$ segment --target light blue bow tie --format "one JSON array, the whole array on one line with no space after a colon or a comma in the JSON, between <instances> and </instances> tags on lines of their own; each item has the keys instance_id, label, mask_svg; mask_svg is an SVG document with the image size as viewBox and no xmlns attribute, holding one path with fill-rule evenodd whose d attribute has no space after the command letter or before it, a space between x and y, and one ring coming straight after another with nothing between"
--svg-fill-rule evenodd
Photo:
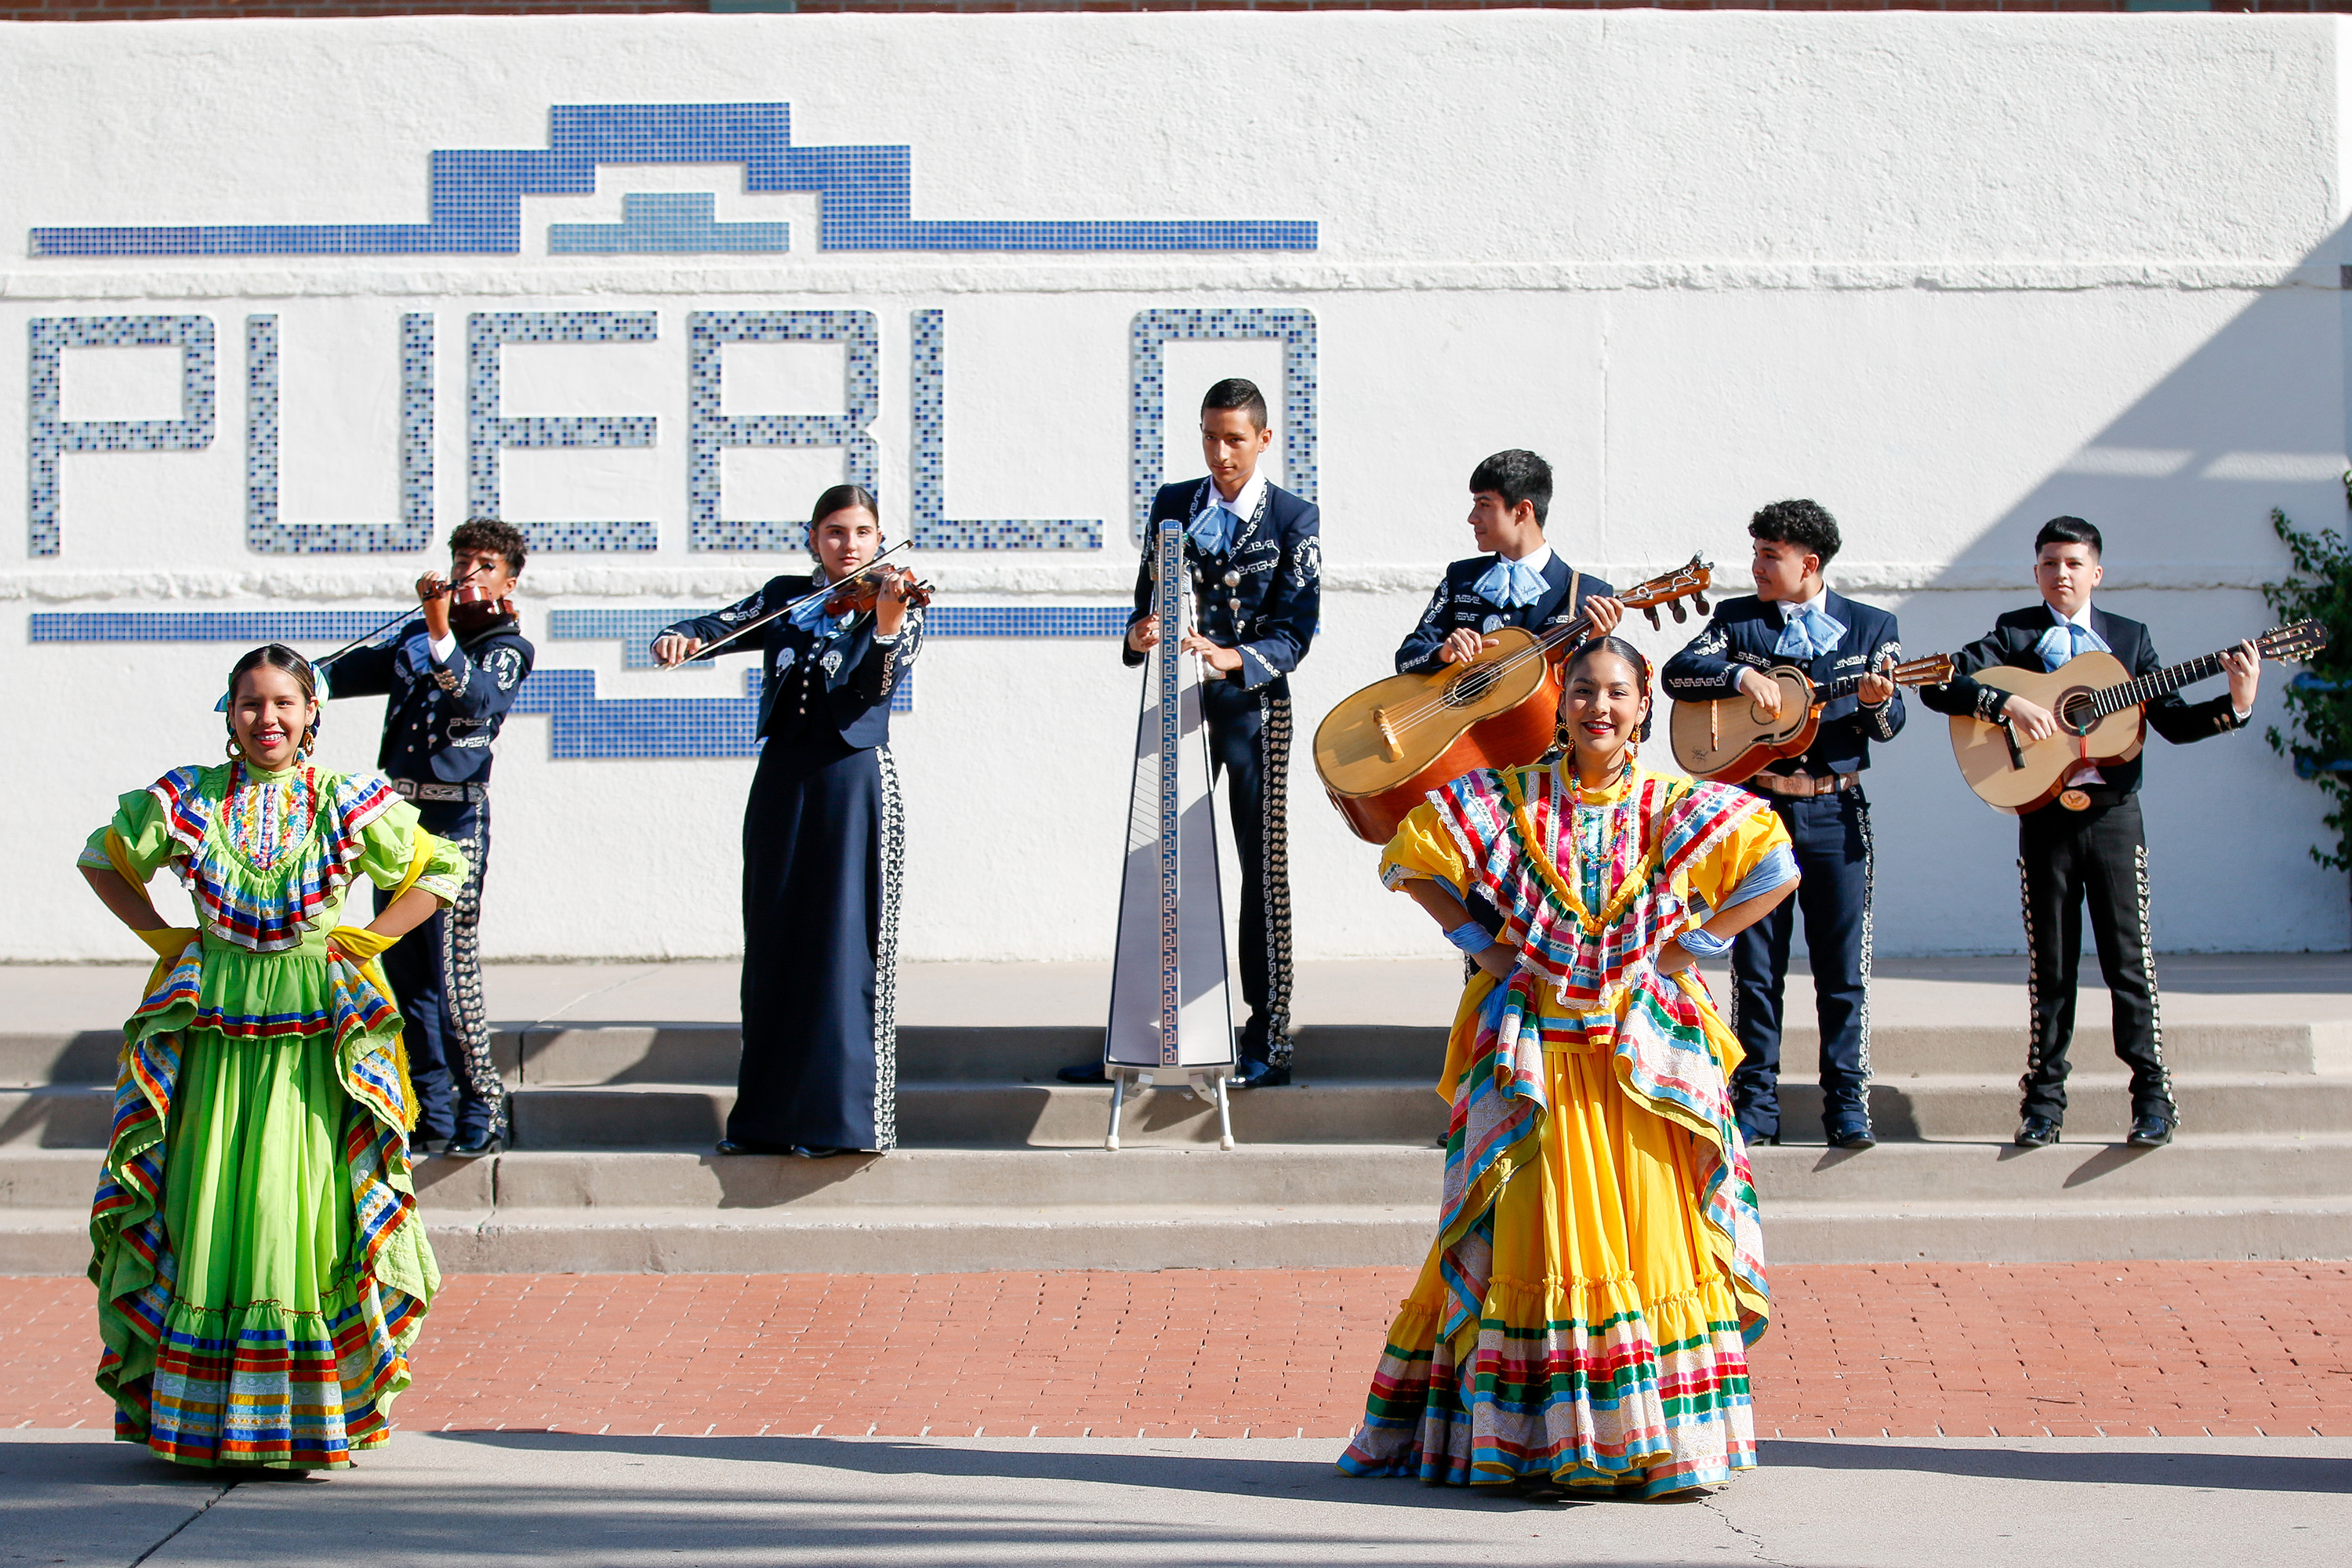
<instances>
[{"instance_id":1,"label":"light blue bow tie","mask_svg":"<svg viewBox=\"0 0 2352 1568\"><path fill-rule=\"evenodd\" d=\"M2054 671L2075 657L2086 651L2111 652L2108 644L2095 631L2070 621L2062 621L2045 631L2037 641L2036 650L2048 670Z\"/></svg>"},{"instance_id":2,"label":"light blue bow tie","mask_svg":"<svg viewBox=\"0 0 2352 1568\"><path fill-rule=\"evenodd\" d=\"M821 640L835 635L849 623L852 616L830 616L825 614L824 597L812 597L790 613L787 619L793 625L814 635Z\"/></svg>"},{"instance_id":3,"label":"light blue bow tie","mask_svg":"<svg viewBox=\"0 0 2352 1568\"><path fill-rule=\"evenodd\" d=\"M1775 647L1775 656L1810 658L1832 652L1838 647L1847 628L1825 613L1817 601L1790 615Z\"/></svg>"},{"instance_id":4,"label":"light blue bow tie","mask_svg":"<svg viewBox=\"0 0 2352 1568\"><path fill-rule=\"evenodd\" d=\"M1522 561L1497 558L1473 584L1474 591L1488 602L1507 608L1516 608L1537 603L1548 592L1549 584L1543 574Z\"/></svg>"},{"instance_id":5,"label":"light blue bow tie","mask_svg":"<svg viewBox=\"0 0 2352 1568\"><path fill-rule=\"evenodd\" d=\"M1211 504L1191 521L1187 529L1188 536L1200 551L1210 555L1223 555L1229 552L1238 518L1220 500L1212 500Z\"/></svg>"}]
</instances>

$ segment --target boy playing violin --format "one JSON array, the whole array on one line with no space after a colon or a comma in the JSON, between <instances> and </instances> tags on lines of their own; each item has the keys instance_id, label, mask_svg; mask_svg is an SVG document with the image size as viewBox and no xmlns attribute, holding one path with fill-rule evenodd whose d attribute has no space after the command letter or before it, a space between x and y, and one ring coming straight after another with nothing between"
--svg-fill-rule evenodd
<instances>
[{"instance_id":1,"label":"boy playing violin","mask_svg":"<svg viewBox=\"0 0 2352 1568\"><path fill-rule=\"evenodd\" d=\"M389 638L355 649L318 668L322 697L388 696L377 765L398 793L415 804L422 828L461 847L469 871L456 902L438 910L380 960L406 1023L404 1041L419 1111L412 1145L425 1152L478 1156L503 1148L505 1098L491 1047L479 963L478 922L489 845L488 784L494 742L533 663L533 646L520 635L511 595L524 564L524 534L505 521L477 519L452 531L450 576L428 571L416 583L422 610Z\"/></svg>"}]
</instances>

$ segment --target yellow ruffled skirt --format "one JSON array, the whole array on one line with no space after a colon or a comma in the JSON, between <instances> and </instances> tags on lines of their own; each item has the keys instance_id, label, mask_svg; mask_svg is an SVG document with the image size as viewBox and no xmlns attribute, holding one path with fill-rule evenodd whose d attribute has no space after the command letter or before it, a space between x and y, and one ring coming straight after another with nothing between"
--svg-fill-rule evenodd
<instances>
[{"instance_id":1,"label":"yellow ruffled skirt","mask_svg":"<svg viewBox=\"0 0 2352 1568\"><path fill-rule=\"evenodd\" d=\"M1736 1134L1699 1131L1708 1123L1628 1063L1625 1038L1591 1040L1569 1019L1539 1010L1499 1028L1502 994L1474 983L1456 1026L1445 1226L1389 1332L1362 1425L1340 1463L1350 1474L1416 1477L1435 1484L1505 1484L1539 1478L1572 1489L1647 1498L1721 1481L1756 1462L1745 1344L1763 1329L1761 1258L1743 1258L1722 1215L1738 1203L1754 1214ZM1660 983L1695 1050L1681 1052L1680 1073L1721 1078L1738 1050L1697 989ZM1514 987L1517 1002L1537 1003L1530 988Z\"/></svg>"}]
</instances>

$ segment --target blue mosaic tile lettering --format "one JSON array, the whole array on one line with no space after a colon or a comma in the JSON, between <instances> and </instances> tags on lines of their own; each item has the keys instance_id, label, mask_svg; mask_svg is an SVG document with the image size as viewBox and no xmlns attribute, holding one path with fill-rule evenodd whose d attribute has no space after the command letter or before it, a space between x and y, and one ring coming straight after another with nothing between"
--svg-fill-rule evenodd
<instances>
[{"instance_id":1,"label":"blue mosaic tile lettering","mask_svg":"<svg viewBox=\"0 0 2352 1568\"><path fill-rule=\"evenodd\" d=\"M911 216L911 149L905 145L803 147L791 143L789 104L779 102L553 106L549 145L543 149L436 151L429 159L428 221L419 224L42 226L30 230L28 253L35 258L263 255L520 254L522 196L593 195L598 164L740 163L747 193L814 192L819 195L818 248L830 251L1278 252L1316 250L1318 226L1313 220L928 220Z\"/></svg>"},{"instance_id":2,"label":"blue mosaic tile lettering","mask_svg":"<svg viewBox=\"0 0 2352 1568\"><path fill-rule=\"evenodd\" d=\"M600 698L593 669L541 668L526 679L513 711L551 716L551 755L557 760L741 757L755 755L760 670L747 669L743 698ZM28 643L218 643L249 647L263 643L340 645L381 626L383 616L375 610L252 611L42 612L28 616ZM933 605L925 614L926 637L1113 637L1125 634L1128 612L1124 605ZM598 608L550 610L547 635L551 641L620 641L625 669L654 668L647 647L655 632L702 608ZM890 704L895 713L913 712L915 668L904 672Z\"/></svg>"},{"instance_id":3,"label":"blue mosaic tile lettering","mask_svg":"<svg viewBox=\"0 0 2352 1568\"><path fill-rule=\"evenodd\" d=\"M1130 382L1130 450L1134 541L1140 545L1153 500L1161 484L1166 400L1163 344L1168 341L1277 339L1284 343L1284 487L1309 502L1318 501L1318 449L1317 419L1318 335L1314 313L1304 308L1262 309L1153 309L1137 313L1131 326Z\"/></svg>"},{"instance_id":4,"label":"blue mosaic tile lettering","mask_svg":"<svg viewBox=\"0 0 2352 1568\"><path fill-rule=\"evenodd\" d=\"M500 411L500 345L504 343L585 343L657 341L658 333L655 311L475 312L468 316L467 371L468 515L474 518L500 518L499 453L503 447L650 447L656 444L657 420L653 416L612 416L502 417ZM657 547L657 525L650 520L522 522L531 551L560 552L648 552Z\"/></svg>"},{"instance_id":5,"label":"blue mosaic tile lettering","mask_svg":"<svg viewBox=\"0 0 2352 1568\"><path fill-rule=\"evenodd\" d=\"M202 450L212 443L215 423L215 331L211 318L198 315L33 318L28 322L27 492L29 555L56 556L61 548L59 458L65 453ZM175 420L65 420L60 416L62 353L66 348L177 346L182 353L182 415Z\"/></svg>"},{"instance_id":6,"label":"blue mosaic tile lettering","mask_svg":"<svg viewBox=\"0 0 2352 1568\"><path fill-rule=\"evenodd\" d=\"M791 226L784 222L719 223L716 219L716 195L711 193L628 193L622 195L623 218L619 224L554 224L547 231L551 254L660 254L789 252Z\"/></svg>"},{"instance_id":7,"label":"blue mosaic tile lettering","mask_svg":"<svg viewBox=\"0 0 2352 1568\"><path fill-rule=\"evenodd\" d=\"M699 551L790 551L808 545L808 524L802 521L739 521L723 519L722 451L729 447L842 447L845 481L874 490L879 453L868 427L879 410L879 328L875 313L860 310L748 310L689 312L689 549ZM729 342L840 342L845 344L845 413L838 415L771 414L734 416L723 414L722 345Z\"/></svg>"},{"instance_id":8,"label":"blue mosaic tile lettering","mask_svg":"<svg viewBox=\"0 0 2352 1568\"><path fill-rule=\"evenodd\" d=\"M260 553L411 553L431 546L434 520L434 383L435 319L429 312L404 313L401 320L399 475L401 514L399 522L304 523L281 521L279 492L279 326L276 315L253 315L247 318L247 544Z\"/></svg>"},{"instance_id":9,"label":"blue mosaic tile lettering","mask_svg":"<svg viewBox=\"0 0 2352 1568\"><path fill-rule=\"evenodd\" d=\"M1102 541L1101 520L1016 521L1013 520L951 520L945 518L944 493L944 310L930 309L914 312L912 359L911 538L918 547L964 550L1043 549L1100 549Z\"/></svg>"}]
</instances>

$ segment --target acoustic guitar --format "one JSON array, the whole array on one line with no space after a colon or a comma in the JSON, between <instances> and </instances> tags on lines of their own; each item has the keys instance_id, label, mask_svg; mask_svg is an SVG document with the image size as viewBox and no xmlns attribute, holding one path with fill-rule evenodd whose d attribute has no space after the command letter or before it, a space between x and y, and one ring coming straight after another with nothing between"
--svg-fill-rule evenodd
<instances>
[{"instance_id":1,"label":"acoustic guitar","mask_svg":"<svg viewBox=\"0 0 2352 1568\"><path fill-rule=\"evenodd\" d=\"M2112 653L2084 652L2051 673L1997 664L1972 673L1978 682L2022 696L2049 709L2058 721L2058 732L2040 742L2021 745L2011 726L1962 716L1949 720L1955 759L1970 788L1994 808L2015 816L2039 808L2064 792L2069 776L2081 767L2130 760L2145 743L2143 704L2197 681L2224 673L2223 649L2134 679ZM2328 634L2321 622L2305 621L2263 633L2255 642L2261 655L2270 659L2301 659L2326 645Z\"/></svg>"},{"instance_id":2,"label":"acoustic guitar","mask_svg":"<svg viewBox=\"0 0 2352 1568\"><path fill-rule=\"evenodd\" d=\"M1509 626L1484 635L1490 643L1473 661L1425 674L1399 675L1372 684L1344 700L1324 719L1314 740L1314 762L1329 797L1358 837L1385 845L1407 813L1433 790L1475 769L1526 765L1552 747L1560 690L1559 663L1591 626L1588 616L1582 615L1540 634ZM1692 598L1704 615L1712 566L1696 554L1688 563L1616 595L1627 607L1643 611L1654 626L1663 605L1680 622L1687 618L1680 601Z\"/></svg>"},{"instance_id":3,"label":"acoustic guitar","mask_svg":"<svg viewBox=\"0 0 2352 1568\"><path fill-rule=\"evenodd\" d=\"M1753 699L1744 695L1711 700L1675 700L1669 721L1673 752L1681 766L1694 776L1729 784L1746 779L1773 761L1802 754L1817 739L1822 708L1858 690L1864 675L1854 673L1818 688L1800 668L1780 664L1761 672L1782 690L1779 716L1768 718ZM1950 657L1934 654L1878 671L1898 686L1911 687L1945 682L1953 678Z\"/></svg>"}]
</instances>

